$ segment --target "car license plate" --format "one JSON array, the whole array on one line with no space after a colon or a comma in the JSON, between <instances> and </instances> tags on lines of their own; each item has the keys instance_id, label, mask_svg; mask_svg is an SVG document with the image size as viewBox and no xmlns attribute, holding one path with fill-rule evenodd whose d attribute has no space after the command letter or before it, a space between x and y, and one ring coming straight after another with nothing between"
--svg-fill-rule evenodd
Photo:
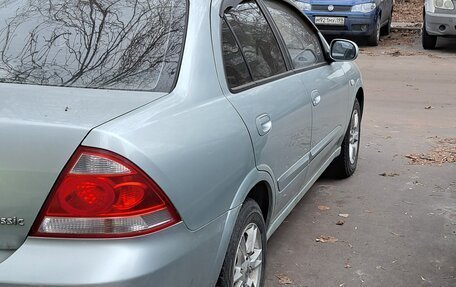
<instances>
[{"instance_id":1,"label":"car license plate","mask_svg":"<svg viewBox=\"0 0 456 287\"><path fill-rule=\"evenodd\" d=\"M343 17L315 17L315 24L320 25L332 25L343 26L345 22L345 18Z\"/></svg>"}]
</instances>

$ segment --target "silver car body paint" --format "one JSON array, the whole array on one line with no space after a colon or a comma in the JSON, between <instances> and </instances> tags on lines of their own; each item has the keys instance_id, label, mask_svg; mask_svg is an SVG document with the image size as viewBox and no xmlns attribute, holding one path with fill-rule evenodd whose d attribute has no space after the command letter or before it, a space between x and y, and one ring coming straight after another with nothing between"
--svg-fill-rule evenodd
<instances>
[{"instance_id":1,"label":"silver car body paint","mask_svg":"<svg viewBox=\"0 0 456 287\"><path fill-rule=\"evenodd\" d=\"M240 207L251 189L260 181L268 185L270 200L269 237L331 162L340 152L340 145L348 125L351 108L362 82L358 69L353 63L332 63L310 71L295 74L235 95L228 90L223 69L220 42L220 0L207 1L195 0L189 2L189 21L187 29L187 37L178 83L169 95L143 92L109 91L10 85L0 84L0 196L0 216L17 216L25 219L25 227L0 225L0 286L161 286L212 287L216 282ZM110 150L128 158L148 174L163 189L182 217L181 223L151 235L119 240L92 240L46 239L27 237L28 231L60 172L79 144ZM269 114L273 125L270 134L262 137L256 133L255 118L263 113ZM316 108L310 103L313 90L319 90L322 101ZM247 97L258 98L257 103L246 106ZM261 93L268 101L259 99ZM317 78L324 84L315 84Z\"/></svg>"},{"instance_id":2,"label":"silver car body paint","mask_svg":"<svg viewBox=\"0 0 456 287\"><path fill-rule=\"evenodd\" d=\"M89 131L93 128L164 95L160 93L130 92L51 87L8 84L1 84L0 109L0 177L0 217L11 217L16 216L24 219L24 225L1 225L0 240L0 250L13 250L18 248L23 242L59 174L70 157Z\"/></svg>"},{"instance_id":3,"label":"silver car body paint","mask_svg":"<svg viewBox=\"0 0 456 287\"><path fill-rule=\"evenodd\" d=\"M436 36L444 36L452 37L456 36L456 7L453 9L443 9L435 8L434 1L430 0L425 0L424 6L425 6L424 12L425 22L425 28L428 34ZM453 0L453 5L456 6L456 1ZM445 29L441 30L442 25Z\"/></svg>"}]
</instances>

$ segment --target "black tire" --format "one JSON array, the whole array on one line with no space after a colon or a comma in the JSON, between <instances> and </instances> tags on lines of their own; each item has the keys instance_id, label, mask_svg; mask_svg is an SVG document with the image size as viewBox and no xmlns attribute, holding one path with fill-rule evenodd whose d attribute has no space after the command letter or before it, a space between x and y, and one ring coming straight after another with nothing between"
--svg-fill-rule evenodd
<instances>
[{"instance_id":1,"label":"black tire","mask_svg":"<svg viewBox=\"0 0 456 287\"><path fill-rule=\"evenodd\" d=\"M367 39L368 45L373 46L377 46L379 45L380 37L381 26L380 23L381 19L380 14L377 19L377 21L372 33Z\"/></svg>"},{"instance_id":2,"label":"black tire","mask_svg":"<svg viewBox=\"0 0 456 287\"><path fill-rule=\"evenodd\" d=\"M426 26L425 17L424 20L422 32L422 45L424 49L428 50L432 50L436 48L437 38L437 36L429 35L427 31L426 30Z\"/></svg>"},{"instance_id":3,"label":"black tire","mask_svg":"<svg viewBox=\"0 0 456 287\"><path fill-rule=\"evenodd\" d=\"M354 105L350 122L343 141L341 147L341 153L332 163L328 169L327 174L333 177L342 179L347 178L353 175L356 170L357 166L359 151L361 132L361 123L362 117L361 108L359 103L356 98ZM358 134L358 140L356 141L357 147L356 155L353 162L350 156L350 145L351 129L353 125L354 117L354 113L357 113L359 121L358 122L359 131Z\"/></svg>"},{"instance_id":4,"label":"black tire","mask_svg":"<svg viewBox=\"0 0 456 287\"><path fill-rule=\"evenodd\" d=\"M381 35L385 36L390 35L391 31L392 15L388 21L388 22L385 26L381 28Z\"/></svg>"},{"instance_id":5,"label":"black tire","mask_svg":"<svg viewBox=\"0 0 456 287\"><path fill-rule=\"evenodd\" d=\"M387 24L382 30L383 34L384 35L386 36L391 34L391 26L393 21L394 5L393 5L391 9L391 12L388 23Z\"/></svg>"},{"instance_id":6,"label":"black tire","mask_svg":"<svg viewBox=\"0 0 456 287\"><path fill-rule=\"evenodd\" d=\"M247 199L243 205L238 216L230 241L223 265L216 287L234 287L234 269L236 261L236 255L241 242L241 237L246 235L244 232L248 226L252 224L256 225L261 235L261 240L262 248L261 259L262 263L260 267L261 269L259 284L255 287L264 287L266 260L266 251L267 247L266 234L266 225L259 206L253 199Z\"/></svg>"}]
</instances>

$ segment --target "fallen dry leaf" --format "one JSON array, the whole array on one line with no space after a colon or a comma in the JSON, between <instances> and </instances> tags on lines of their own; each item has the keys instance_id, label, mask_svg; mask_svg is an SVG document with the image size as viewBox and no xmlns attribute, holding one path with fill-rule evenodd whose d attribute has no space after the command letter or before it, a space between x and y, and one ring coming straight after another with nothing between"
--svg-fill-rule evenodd
<instances>
[{"instance_id":1,"label":"fallen dry leaf","mask_svg":"<svg viewBox=\"0 0 456 287\"><path fill-rule=\"evenodd\" d=\"M321 211L325 211L330 210L330 207L324 205L320 205L319 207L318 205L318 209Z\"/></svg>"},{"instance_id":2,"label":"fallen dry leaf","mask_svg":"<svg viewBox=\"0 0 456 287\"><path fill-rule=\"evenodd\" d=\"M394 5L393 22L409 22L414 23L421 22L423 18L422 14L423 10L422 8L423 0L396 0Z\"/></svg>"},{"instance_id":3,"label":"fallen dry leaf","mask_svg":"<svg viewBox=\"0 0 456 287\"><path fill-rule=\"evenodd\" d=\"M410 160L409 164L416 165L435 165L439 166L445 163L456 163L456 138L444 138L446 139L441 139L437 141L436 147L430 152L426 154L408 154L404 156Z\"/></svg>"},{"instance_id":4,"label":"fallen dry leaf","mask_svg":"<svg viewBox=\"0 0 456 287\"><path fill-rule=\"evenodd\" d=\"M338 239L334 237L330 236L322 235L320 237L316 239L316 242L325 243L334 243L338 242Z\"/></svg>"},{"instance_id":5,"label":"fallen dry leaf","mask_svg":"<svg viewBox=\"0 0 456 287\"><path fill-rule=\"evenodd\" d=\"M337 223L335 224L340 226L345 224L345 221L341 220L340 220L336 222Z\"/></svg>"},{"instance_id":6,"label":"fallen dry leaf","mask_svg":"<svg viewBox=\"0 0 456 287\"><path fill-rule=\"evenodd\" d=\"M349 214L339 214L339 217L348 218L349 216Z\"/></svg>"},{"instance_id":7,"label":"fallen dry leaf","mask_svg":"<svg viewBox=\"0 0 456 287\"><path fill-rule=\"evenodd\" d=\"M384 173L379 174L380 176L387 177L395 177L400 175L400 174L393 172L395 173L388 173L384 172Z\"/></svg>"},{"instance_id":8,"label":"fallen dry leaf","mask_svg":"<svg viewBox=\"0 0 456 287\"><path fill-rule=\"evenodd\" d=\"M277 279L278 277L279 284L284 285L294 284L293 283L293 281L288 277L284 274L280 273L281 274L276 274Z\"/></svg>"}]
</instances>

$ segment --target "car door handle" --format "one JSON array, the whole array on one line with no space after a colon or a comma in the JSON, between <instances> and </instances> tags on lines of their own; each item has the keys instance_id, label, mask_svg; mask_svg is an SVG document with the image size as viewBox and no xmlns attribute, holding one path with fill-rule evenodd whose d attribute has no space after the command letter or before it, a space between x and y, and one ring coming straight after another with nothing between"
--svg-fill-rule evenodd
<instances>
[{"instance_id":1,"label":"car door handle","mask_svg":"<svg viewBox=\"0 0 456 287\"><path fill-rule=\"evenodd\" d=\"M311 94L312 102L313 106L318 106L320 104L321 100L321 96L319 92L317 91L319 90L314 90L314 92L313 90Z\"/></svg>"},{"instance_id":2,"label":"car door handle","mask_svg":"<svg viewBox=\"0 0 456 287\"><path fill-rule=\"evenodd\" d=\"M272 122L270 117L268 114L264 114L259 116L256 118L256 124L258 132L260 136L263 136L269 133L272 128Z\"/></svg>"}]
</instances>

